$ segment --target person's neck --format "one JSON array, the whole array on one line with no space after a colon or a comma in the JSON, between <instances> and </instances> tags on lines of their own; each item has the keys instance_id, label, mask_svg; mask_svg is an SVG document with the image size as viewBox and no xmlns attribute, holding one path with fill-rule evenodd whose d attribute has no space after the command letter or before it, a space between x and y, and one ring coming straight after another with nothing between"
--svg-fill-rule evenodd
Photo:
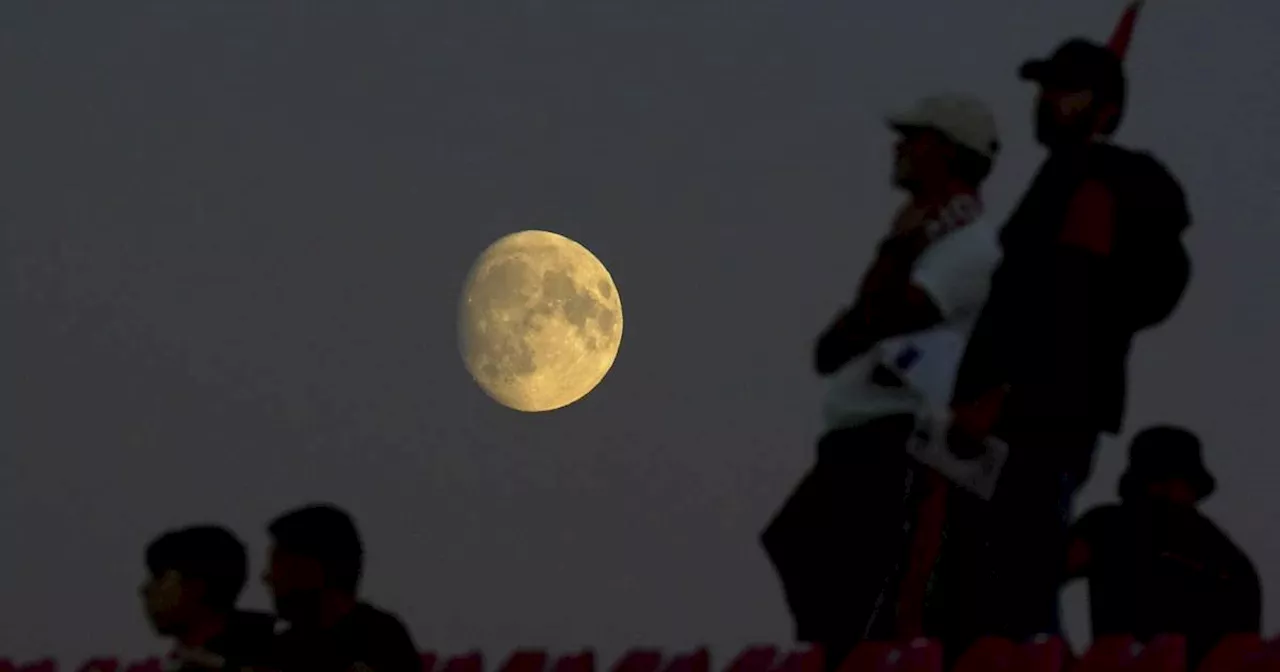
<instances>
[{"instance_id":1,"label":"person's neck","mask_svg":"<svg viewBox=\"0 0 1280 672\"><path fill-rule=\"evenodd\" d=\"M1164 514L1185 515L1197 512L1197 501L1186 501L1161 497L1139 497L1127 502L1135 507Z\"/></svg>"},{"instance_id":2,"label":"person's neck","mask_svg":"<svg viewBox=\"0 0 1280 672\"><path fill-rule=\"evenodd\" d=\"M358 599L351 594L326 592L321 599L320 608L314 626L321 630L327 630L333 627L358 606Z\"/></svg>"},{"instance_id":3,"label":"person's neck","mask_svg":"<svg viewBox=\"0 0 1280 672\"><path fill-rule=\"evenodd\" d=\"M181 645L189 647L200 647L223 632L227 626L228 614L224 613L207 613L199 618L180 635L176 639Z\"/></svg>"},{"instance_id":4,"label":"person's neck","mask_svg":"<svg viewBox=\"0 0 1280 672\"><path fill-rule=\"evenodd\" d=\"M912 207L923 209L939 208L945 206L958 196L963 195L977 197L977 191L973 186L957 180L948 180L932 183L921 184L910 192L910 203Z\"/></svg>"},{"instance_id":5,"label":"person's neck","mask_svg":"<svg viewBox=\"0 0 1280 672\"><path fill-rule=\"evenodd\" d=\"M1051 154L1062 156L1081 155L1096 147L1110 143L1110 137L1104 134L1099 133L1088 137L1059 142L1048 148Z\"/></svg>"}]
</instances>

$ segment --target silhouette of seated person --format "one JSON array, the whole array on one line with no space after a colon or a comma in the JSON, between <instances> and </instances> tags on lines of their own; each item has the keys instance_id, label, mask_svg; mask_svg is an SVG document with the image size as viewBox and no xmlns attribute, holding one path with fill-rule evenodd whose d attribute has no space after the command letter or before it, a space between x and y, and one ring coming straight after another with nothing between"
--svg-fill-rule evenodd
<instances>
[{"instance_id":1,"label":"silhouette of seated person","mask_svg":"<svg viewBox=\"0 0 1280 672\"><path fill-rule=\"evenodd\" d=\"M353 669L376 672L421 672L421 663L417 649L402 622L395 616L358 600L358 587L363 567L363 545L351 516L331 505L311 505L286 513L270 524L271 549L268 569L263 578L273 596L278 615L290 625L277 639L274 667L281 672L347 672Z\"/></svg>"},{"instance_id":2,"label":"silhouette of seated person","mask_svg":"<svg viewBox=\"0 0 1280 672\"><path fill-rule=\"evenodd\" d=\"M274 617L268 614L236 610L235 605L247 581L248 561L245 546L232 532L218 526L192 526L163 534L151 542L145 550L145 561L149 574L140 591L146 616L157 634L173 640L174 646L169 656L169 669L187 671L214 669L236 669L261 665L267 662L272 646Z\"/></svg>"},{"instance_id":3,"label":"silhouette of seated person","mask_svg":"<svg viewBox=\"0 0 1280 672\"><path fill-rule=\"evenodd\" d=\"M1120 504L1100 506L1086 513L1073 525L1067 563L1068 579L1085 578L1089 584L1093 637L1130 633L1145 641L1160 632L1186 635L1190 662L1194 666L1227 633L1258 633L1261 623L1261 589L1253 564L1230 538L1198 510L1198 504L1215 490L1215 481L1202 462L1200 441L1194 434L1182 428L1159 426L1140 432L1131 443L1129 465L1119 484Z\"/></svg>"}]
</instances>

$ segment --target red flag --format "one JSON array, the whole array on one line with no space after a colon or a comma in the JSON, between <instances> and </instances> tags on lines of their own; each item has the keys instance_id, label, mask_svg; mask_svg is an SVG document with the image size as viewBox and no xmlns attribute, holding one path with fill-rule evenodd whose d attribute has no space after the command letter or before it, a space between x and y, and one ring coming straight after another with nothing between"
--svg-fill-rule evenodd
<instances>
[{"instance_id":1,"label":"red flag","mask_svg":"<svg viewBox=\"0 0 1280 672\"><path fill-rule=\"evenodd\" d=\"M1145 0L1133 0L1126 9L1116 26L1108 42L1108 48L1122 60L1124 59L1130 44L1139 12Z\"/></svg>"},{"instance_id":2,"label":"red flag","mask_svg":"<svg viewBox=\"0 0 1280 672\"><path fill-rule=\"evenodd\" d=\"M1158 636L1148 643L1143 649L1139 657L1137 668L1144 671L1161 672L1187 672L1186 644L1184 636L1167 634Z\"/></svg>"}]
</instances>

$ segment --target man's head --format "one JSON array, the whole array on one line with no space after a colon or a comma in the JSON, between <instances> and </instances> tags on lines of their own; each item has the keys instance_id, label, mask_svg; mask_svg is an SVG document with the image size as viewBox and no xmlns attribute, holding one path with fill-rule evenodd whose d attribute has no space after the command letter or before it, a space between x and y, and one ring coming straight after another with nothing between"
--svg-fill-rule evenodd
<instances>
[{"instance_id":1,"label":"man's head","mask_svg":"<svg viewBox=\"0 0 1280 672\"><path fill-rule=\"evenodd\" d=\"M1081 39L1073 39L1063 44L1047 59L1029 61L1023 64L1019 72L1021 79L1038 83L1040 88L1036 104L1035 126L1037 140L1051 150L1087 143L1099 136L1109 136L1117 129L1122 118L1126 97L1127 83L1121 58L1107 47Z\"/></svg>"},{"instance_id":2,"label":"man's head","mask_svg":"<svg viewBox=\"0 0 1280 672\"><path fill-rule=\"evenodd\" d=\"M272 542L268 568L263 578L274 598L277 614L285 620L296 621L314 618L326 593L355 596L362 572L363 546L353 521L347 513L331 505L311 505L284 514L270 524L269 533Z\"/></svg>"},{"instance_id":3,"label":"man's head","mask_svg":"<svg viewBox=\"0 0 1280 672\"><path fill-rule=\"evenodd\" d=\"M1183 428L1168 426L1157 426L1142 431L1132 440L1128 470L1121 477L1119 489L1121 498L1129 502L1142 502L1191 508L1214 491L1216 482L1203 464L1201 445L1195 434Z\"/></svg>"},{"instance_id":4,"label":"man's head","mask_svg":"<svg viewBox=\"0 0 1280 672\"><path fill-rule=\"evenodd\" d=\"M164 636L179 635L210 614L224 614L232 611L247 581L248 563L245 547L234 534L224 528L215 526L194 526L166 533L150 543L145 552L145 561L149 575L140 590L146 614L156 631Z\"/></svg>"},{"instance_id":5,"label":"man's head","mask_svg":"<svg viewBox=\"0 0 1280 672\"><path fill-rule=\"evenodd\" d=\"M923 98L910 109L889 117L888 124L900 135L895 150L894 183L914 194L939 189L958 183L976 190L988 176L1000 147L994 116L982 102L968 96L947 94Z\"/></svg>"}]
</instances>

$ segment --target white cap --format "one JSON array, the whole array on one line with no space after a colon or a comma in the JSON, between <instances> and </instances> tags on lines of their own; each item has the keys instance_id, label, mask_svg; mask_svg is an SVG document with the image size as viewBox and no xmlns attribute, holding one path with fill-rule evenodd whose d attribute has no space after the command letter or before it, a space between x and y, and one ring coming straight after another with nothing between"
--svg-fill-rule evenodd
<instances>
[{"instance_id":1,"label":"white cap","mask_svg":"<svg viewBox=\"0 0 1280 672\"><path fill-rule=\"evenodd\" d=\"M999 139L994 116L984 103L972 97L959 94L945 94L922 98L910 109L889 116L888 123L895 128L928 128L940 132L955 142L988 158L993 158L999 152Z\"/></svg>"}]
</instances>

